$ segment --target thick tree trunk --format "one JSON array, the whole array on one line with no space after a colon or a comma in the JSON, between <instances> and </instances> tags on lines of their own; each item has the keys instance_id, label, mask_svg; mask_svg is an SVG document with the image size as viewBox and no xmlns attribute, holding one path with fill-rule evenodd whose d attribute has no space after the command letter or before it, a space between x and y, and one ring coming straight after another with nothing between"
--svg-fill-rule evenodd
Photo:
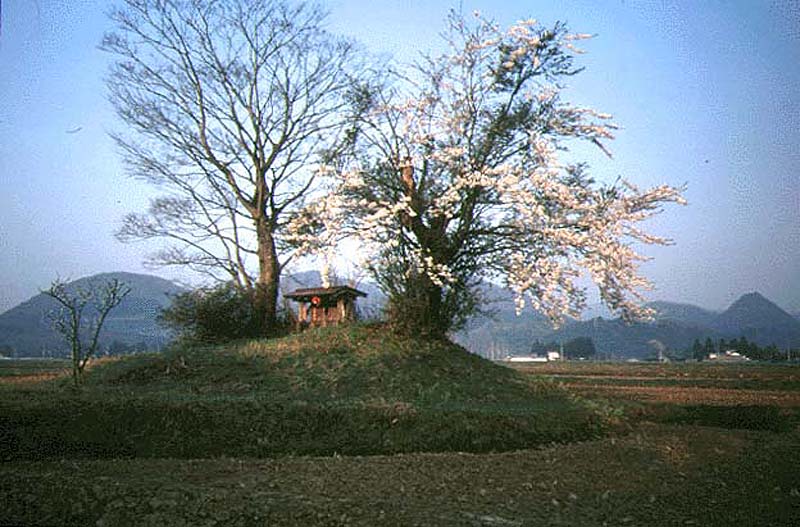
<instances>
[{"instance_id":1,"label":"thick tree trunk","mask_svg":"<svg viewBox=\"0 0 800 527\"><path fill-rule=\"evenodd\" d=\"M390 299L389 317L395 328L410 335L432 338L444 338L450 326L450 321L445 309L443 299L444 290L435 284L426 275L418 275L412 278L410 282L405 284L404 293L400 293Z\"/></svg>"},{"instance_id":2,"label":"thick tree trunk","mask_svg":"<svg viewBox=\"0 0 800 527\"><path fill-rule=\"evenodd\" d=\"M424 300L425 304L426 320L424 320L426 332L430 337L437 338L444 338L450 324L447 316L443 311L443 289L425 277Z\"/></svg>"},{"instance_id":3,"label":"thick tree trunk","mask_svg":"<svg viewBox=\"0 0 800 527\"><path fill-rule=\"evenodd\" d=\"M280 270L273 232L270 224L263 216L255 220L258 249L259 273L254 290L254 307L263 325L263 329L266 333L270 333L277 327L277 307Z\"/></svg>"}]
</instances>

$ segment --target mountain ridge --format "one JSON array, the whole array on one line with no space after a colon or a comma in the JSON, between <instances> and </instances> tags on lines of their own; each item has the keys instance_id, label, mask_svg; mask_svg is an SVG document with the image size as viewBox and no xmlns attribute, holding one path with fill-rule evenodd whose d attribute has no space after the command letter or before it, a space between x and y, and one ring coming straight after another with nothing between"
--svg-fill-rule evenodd
<instances>
[{"instance_id":1,"label":"mountain ridge","mask_svg":"<svg viewBox=\"0 0 800 527\"><path fill-rule=\"evenodd\" d=\"M67 291L74 291L76 287L89 288L112 279L117 279L131 287L131 293L109 314L100 337L101 345L108 347L116 341L122 347L136 346L140 349L159 349L171 339L171 333L157 323L158 312L170 302L170 297L185 290L176 284L163 278L151 275L125 272L98 273L71 281L66 284ZM0 314L0 349L2 353L20 356L64 356L67 352L67 346L62 339L52 328L50 313L60 307L56 301L42 292Z\"/></svg>"},{"instance_id":2,"label":"mountain ridge","mask_svg":"<svg viewBox=\"0 0 800 527\"><path fill-rule=\"evenodd\" d=\"M453 334L453 340L475 353L495 358L527 354L535 341L563 341L578 337L592 337L601 358L642 358L654 353L654 340L672 350L688 349L695 339L737 338L743 336L760 345L776 344L780 347L800 347L800 321L759 293L746 293L720 313L691 304L668 301L654 301L647 304L657 312L653 321L628 324L617 318L596 317L580 320L569 320L560 329L553 329L546 317L527 308L517 317L510 293L495 285L487 283L482 292L487 301L486 314L473 317L462 330ZM171 336L156 320L161 309L169 304L169 297L185 289L159 276L135 273L113 272L94 275L70 282L70 287L116 278L133 286L134 291L109 317L101 339L105 345L115 340L127 345L140 344L155 350L168 342ZM65 346L51 328L47 313L57 307L54 300L40 293L0 314L0 354L42 355L66 353ZM369 294L358 302L364 318L375 318L383 308L386 299L374 283L362 282L355 285ZM287 292L300 287L319 286L321 279L317 270L289 274L282 280L281 291ZM593 313L602 313L602 309L594 308Z\"/></svg>"},{"instance_id":3,"label":"mountain ridge","mask_svg":"<svg viewBox=\"0 0 800 527\"><path fill-rule=\"evenodd\" d=\"M646 305L656 311L655 320L671 320L689 324L704 325L709 325L720 313L702 308L693 304L669 301L652 301Z\"/></svg>"},{"instance_id":4,"label":"mountain ridge","mask_svg":"<svg viewBox=\"0 0 800 527\"><path fill-rule=\"evenodd\" d=\"M599 357L611 359L645 358L653 355L660 344L672 351L687 350L695 340L747 337L750 341L765 346L774 344L782 348L800 346L800 321L758 293L746 293L722 312L711 311L692 304L654 300L647 305L656 310L654 321L627 323L618 318L597 317L587 320L569 320L560 329L554 329L534 316L515 319L507 316L501 316L496 324L488 320L472 321L462 333L455 336L457 341L472 351L484 353L493 358L501 358L507 355L524 355L529 353L533 342L565 341L580 337L589 337L594 341Z\"/></svg>"},{"instance_id":5,"label":"mountain ridge","mask_svg":"<svg viewBox=\"0 0 800 527\"><path fill-rule=\"evenodd\" d=\"M716 319L713 327L722 334L729 335L745 336L750 340L760 344L775 344L783 348L795 346L800 346L800 322L780 307L757 292L743 294Z\"/></svg>"}]
</instances>

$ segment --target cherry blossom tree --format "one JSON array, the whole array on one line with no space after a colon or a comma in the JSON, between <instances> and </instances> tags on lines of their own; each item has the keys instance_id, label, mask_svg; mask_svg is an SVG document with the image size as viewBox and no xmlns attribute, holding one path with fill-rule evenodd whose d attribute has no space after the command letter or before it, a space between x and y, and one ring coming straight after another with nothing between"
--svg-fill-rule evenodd
<instances>
[{"instance_id":1,"label":"cherry blossom tree","mask_svg":"<svg viewBox=\"0 0 800 527\"><path fill-rule=\"evenodd\" d=\"M428 58L377 90L365 88L357 106L368 109L356 123L351 155L326 169L330 193L317 201L291 226L292 235L310 251L324 251L326 246L349 236L360 240L366 264L389 297L389 317L402 329L439 337L456 328L481 305L479 282L483 279L502 280L514 294L518 311L529 305L559 323L566 316L577 316L585 305L586 292L578 278L587 274L598 287L603 302L627 319L648 317L641 292L650 284L637 270L644 257L636 251L635 244L668 244L670 240L644 232L640 222L660 212L666 202L684 203L680 189L665 185L643 191L624 180L605 185L590 178L586 164L572 160L572 146L587 141L605 152L616 128L608 114L570 104L562 98L564 81L582 70L574 65L578 42L590 36L570 33L561 22L547 28L533 20L521 21L504 31L478 14L473 21L452 13L447 36L448 53Z\"/></svg>"}]
</instances>

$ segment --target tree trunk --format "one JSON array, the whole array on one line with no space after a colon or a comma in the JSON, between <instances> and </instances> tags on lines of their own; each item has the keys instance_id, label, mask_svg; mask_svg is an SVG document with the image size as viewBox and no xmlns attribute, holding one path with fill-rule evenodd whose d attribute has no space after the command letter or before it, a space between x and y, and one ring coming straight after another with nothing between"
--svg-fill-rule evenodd
<instances>
[{"instance_id":1,"label":"tree trunk","mask_svg":"<svg viewBox=\"0 0 800 527\"><path fill-rule=\"evenodd\" d=\"M262 330L269 335L277 326L277 306L280 271L277 252L272 227L265 217L259 217L255 221L258 248L259 274L254 290L254 308L263 325Z\"/></svg>"},{"instance_id":2,"label":"tree trunk","mask_svg":"<svg viewBox=\"0 0 800 527\"><path fill-rule=\"evenodd\" d=\"M405 285L405 291L390 299L389 318L396 328L410 335L436 339L445 337L450 325L450 320L444 308L443 295L443 288L433 283L426 275L418 275Z\"/></svg>"},{"instance_id":3,"label":"tree trunk","mask_svg":"<svg viewBox=\"0 0 800 527\"><path fill-rule=\"evenodd\" d=\"M443 311L443 303L442 301L443 291L441 287L433 283L429 278L425 277L425 286L423 299L425 307L425 311L426 319L422 321L427 335L434 338L443 338L446 334L449 324L448 318Z\"/></svg>"}]
</instances>

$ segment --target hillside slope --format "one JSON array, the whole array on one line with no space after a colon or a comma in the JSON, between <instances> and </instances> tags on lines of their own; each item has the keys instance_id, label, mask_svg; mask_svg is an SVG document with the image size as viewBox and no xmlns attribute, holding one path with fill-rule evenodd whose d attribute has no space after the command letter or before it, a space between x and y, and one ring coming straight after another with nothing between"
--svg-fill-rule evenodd
<instances>
[{"instance_id":1,"label":"hillside slope","mask_svg":"<svg viewBox=\"0 0 800 527\"><path fill-rule=\"evenodd\" d=\"M88 381L97 389L129 388L133 390L228 394L280 401L334 402L340 404L398 401L417 404L468 403L525 404L530 397L542 394L543 387L528 380L512 369L492 363L446 341L431 341L397 336L379 325L355 325L310 329L304 332L277 339L252 340L214 347L184 347L171 350L167 353L125 358L97 367ZM562 395L557 389L547 392L559 399Z\"/></svg>"},{"instance_id":2,"label":"hillside slope","mask_svg":"<svg viewBox=\"0 0 800 527\"><path fill-rule=\"evenodd\" d=\"M495 303L496 312L492 318L474 318L461 333L454 335L455 340L472 351L494 358L501 358L507 355L524 355L530 352L534 340L563 342L578 337L588 337L593 339L599 357L620 359L653 357L661 345L672 351L678 351L690 348L694 340L747 337L750 341L763 346L774 344L782 348L791 347L800 348L800 322L772 302L756 292L742 296L721 314L689 304L659 301L648 304L657 311L654 321L627 324L618 318L612 319L597 317L590 320L570 320L558 329L553 329L545 318L527 310L517 317L510 302Z\"/></svg>"},{"instance_id":3,"label":"hillside slope","mask_svg":"<svg viewBox=\"0 0 800 527\"><path fill-rule=\"evenodd\" d=\"M742 296L714 320L712 327L719 332L727 336L745 336L751 341L763 345L775 344L782 348L795 346L800 348L800 322L775 304L758 293L754 292Z\"/></svg>"},{"instance_id":4,"label":"hillside slope","mask_svg":"<svg viewBox=\"0 0 800 527\"><path fill-rule=\"evenodd\" d=\"M647 304L648 306L656 311L655 319L661 321L666 320L685 325L699 327L710 327L720 314L691 304L663 301L655 301Z\"/></svg>"},{"instance_id":5,"label":"hillside slope","mask_svg":"<svg viewBox=\"0 0 800 527\"><path fill-rule=\"evenodd\" d=\"M101 335L101 345L107 347L115 341L127 345L137 345L151 349L163 346L170 338L169 332L157 324L156 316L170 301L170 297L183 290L176 284L155 276L120 272L99 274L71 281L66 288L71 291L78 287L91 288L93 284L101 284L111 279L121 280L131 288L131 293L109 315ZM60 307L55 300L44 294L39 294L0 315L0 348L5 348L13 356L66 356L67 348L60 336L53 331L49 315Z\"/></svg>"}]
</instances>

